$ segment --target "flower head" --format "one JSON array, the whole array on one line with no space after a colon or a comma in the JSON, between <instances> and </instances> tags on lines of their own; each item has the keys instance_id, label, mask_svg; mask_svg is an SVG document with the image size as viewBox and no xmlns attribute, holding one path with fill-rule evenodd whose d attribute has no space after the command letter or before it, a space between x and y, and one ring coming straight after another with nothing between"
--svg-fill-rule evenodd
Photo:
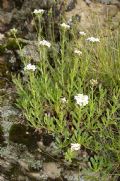
<instances>
[{"instance_id":1,"label":"flower head","mask_svg":"<svg viewBox=\"0 0 120 181\"><path fill-rule=\"evenodd\" d=\"M36 8L33 13L36 15L40 15L44 13L45 10L41 9L37 10Z\"/></svg>"},{"instance_id":2,"label":"flower head","mask_svg":"<svg viewBox=\"0 0 120 181\"><path fill-rule=\"evenodd\" d=\"M79 55L79 57L82 53L80 50L76 49L75 48L74 53Z\"/></svg>"},{"instance_id":3,"label":"flower head","mask_svg":"<svg viewBox=\"0 0 120 181\"><path fill-rule=\"evenodd\" d=\"M41 40L43 41L39 41L39 45L46 46L49 48L51 47L51 43L45 40Z\"/></svg>"},{"instance_id":4,"label":"flower head","mask_svg":"<svg viewBox=\"0 0 120 181\"><path fill-rule=\"evenodd\" d=\"M31 64L29 64L23 69L26 70L30 70L35 71L36 70L36 66Z\"/></svg>"},{"instance_id":5,"label":"flower head","mask_svg":"<svg viewBox=\"0 0 120 181\"><path fill-rule=\"evenodd\" d=\"M81 146L79 143L71 143L71 151L76 151L80 150Z\"/></svg>"},{"instance_id":6,"label":"flower head","mask_svg":"<svg viewBox=\"0 0 120 181\"><path fill-rule=\"evenodd\" d=\"M60 24L61 27L65 29L70 29L70 25L68 25L64 23Z\"/></svg>"},{"instance_id":7,"label":"flower head","mask_svg":"<svg viewBox=\"0 0 120 181\"><path fill-rule=\"evenodd\" d=\"M0 40L4 39L5 38L4 34L1 34L0 32Z\"/></svg>"},{"instance_id":8,"label":"flower head","mask_svg":"<svg viewBox=\"0 0 120 181\"><path fill-rule=\"evenodd\" d=\"M78 95L74 96L74 98L76 102L76 104L81 105L79 106L84 106L88 104L88 99L89 99L87 95L80 94L76 94Z\"/></svg>"},{"instance_id":9,"label":"flower head","mask_svg":"<svg viewBox=\"0 0 120 181\"><path fill-rule=\"evenodd\" d=\"M13 34L17 34L18 30L16 28L12 28L11 30L10 28L10 33Z\"/></svg>"},{"instance_id":10,"label":"flower head","mask_svg":"<svg viewBox=\"0 0 120 181\"><path fill-rule=\"evenodd\" d=\"M98 83L98 81L94 79L92 79L91 78L90 83L92 86L96 86Z\"/></svg>"},{"instance_id":11,"label":"flower head","mask_svg":"<svg viewBox=\"0 0 120 181\"><path fill-rule=\"evenodd\" d=\"M61 102L64 103L68 102L67 101L65 97L63 97L62 99L61 97Z\"/></svg>"},{"instance_id":12,"label":"flower head","mask_svg":"<svg viewBox=\"0 0 120 181\"><path fill-rule=\"evenodd\" d=\"M87 34L85 32L81 31L79 33L80 35L85 36Z\"/></svg>"},{"instance_id":13,"label":"flower head","mask_svg":"<svg viewBox=\"0 0 120 181\"><path fill-rule=\"evenodd\" d=\"M90 37L86 39L87 41L92 42L100 42L99 38L91 37Z\"/></svg>"}]
</instances>

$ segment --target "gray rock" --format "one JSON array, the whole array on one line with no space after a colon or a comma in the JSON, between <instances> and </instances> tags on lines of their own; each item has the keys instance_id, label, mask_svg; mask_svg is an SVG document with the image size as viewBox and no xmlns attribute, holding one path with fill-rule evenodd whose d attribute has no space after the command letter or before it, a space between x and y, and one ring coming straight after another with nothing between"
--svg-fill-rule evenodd
<instances>
[{"instance_id":1,"label":"gray rock","mask_svg":"<svg viewBox=\"0 0 120 181\"><path fill-rule=\"evenodd\" d=\"M103 4L118 4L120 1L118 0L97 0L97 2L99 2Z\"/></svg>"},{"instance_id":2,"label":"gray rock","mask_svg":"<svg viewBox=\"0 0 120 181\"><path fill-rule=\"evenodd\" d=\"M12 14L13 16L12 12L5 12L0 10L0 32L3 32L7 30L8 29L7 25L10 24L10 23L12 19Z\"/></svg>"},{"instance_id":3,"label":"gray rock","mask_svg":"<svg viewBox=\"0 0 120 181\"><path fill-rule=\"evenodd\" d=\"M47 175L43 174L42 172L38 173L34 172L31 172L27 173L28 178L29 176L29 181L34 179L36 181L41 181L39 180L46 181L47 179Z\"/></svg>"},{"instance_id":4,"label":"gray rock","mask_svg":"<svg viewBox=\"0 0 120 181\"><path fill-rule=\"evenodd\" d=\"M112 0L97 0L98 2L106 4L111 4Z\"/></svg>"},{"instance_id":5,"label":"gray rock","mask_svg":"<svg viewBox=\"0 0 120 181\"><path fill-rule=\"evenodd\" d=\"M75 4L77 3L77 0L67 0L66 9L66 11L70 11L75 8Z\"/></svg>"},{"instance_id":6,"label":"gray rock","mask_svg":"<svg viewBox=\"0 0 120 181\"><path fill-rule=\"evenodd\" d=\"M85 181L81 175L80 175L79 171L77 171L65 170L64 173L64 178L68 179L66 180L69 181Z\"/></svg>"},{"instance_id":7,"label":"gray rock","mask_svg":"<svg viewBox=\"0 0 120 181\"><path fill-rule=\"evenodd\" d=\"M26 45L22 50L22 54L23 57L30 61L33 60L35 62L39 62L40 60L40 53L36 50L38 50L37 46L33 45ZM20 55L21 53L20 51L19 51L18 52Z\"/></svg>"},{"instance_id":8,"label":"gray rock","mask_svg":"<svg viewBox=\"0 0 120 181\"><path fill-rule=\"evenodd\" d=\"M0 113L2 118L6 119L11 116L14 116L18 114L18 110L14 108L11 106L2 106L4 107L0 107Z\"/></svg>"},{"instance_id":9,"label":"gray rock","mask_svg":"<svg viewBox=\"0 0 120 181\"><path fill-rule=\"evenodd\" d=\"M91 4L91 0L85 0L86 4L89 6Z\"/></svg>"},{"instance_id":10,"label":"gray rock","mask_svg":"<svg viewBox=\"0 0 120 181\"><path fill-rule=\"evenodd\" d=\"M0 168L1 173L10 173L12 168L12 166L10 162L3 159L0 159L0 166L1 170Z\"/></svg>"},{"instance_id":11,"label":"gray rock","mask_svg":"<svg viewBox=\"0 0 120 181\"><path fill-rule=\"evenodd\" d=\"M8 179L6 179L4 174L1 174L0 177L0 181L8 181Z\"/></svg>"},{"instance_id":12,"label":"gray rock","mask_svg":"<svg viewBox=\"0 0 120 181\"><path fill-rule=\"evenodd\" d=\"M0 124L0 144L3 143L4 139L4 136L2 135L4 135L2 126Z\"/></svg>"},{"instance_id":13,"label":"gray rock","mask_svg":"<svg viewBox=\"0 0 120 181\"><path fill-rule=\"evenodd\" d=\"M108 19L111 19L116 16L119 11L120 10L116 7L118 6L112 5L108 6L106 6L104 7L102 12L103 14L104 15L108 17L110 18Z\"/></svg>"},{"instance_id":14,"label":"gray rock","mask_svg":"<svg viewBox=\"0 0 120 181\"><path fill-rule=\"evenodd\" d=\"M25 171L29 171L29 167L27 162L24 160L19 160L18 162L20 166L22 171L25 172Z\"/></svg>"},{"instance_id":15,"label":"gray rock","mask_svg":"<svg viewBox=\"0 0 120 181\"><path fill-rule=\"evenodd\" d=\"M27 9L29 8L36 9L50 9L51 6L55 4L55 1L53 0L25 0L23 4L22 9L28 8Z\"/></svg>"},{"instance_id":16,"label":"gray rock","mask_svg":"<svg viewBox=\"0 0 120 181\"><path fill-rule=\"evenodd\" d=\"M60 177L62 169L58 163L53 162L49 162L47 163L43 163L43 168L44 172L49 178L54 179L58 177Z\"/></svg>"},{"instance_id":17,"label":"gray rock","mask_svg":"<svg viewBox=\"0 0 120 181\"><path fill-rule=\"evenodd\" d=\"M1 56L0 59L0 76L5 78L6 74L6 71L8 71L7 63L6 62L5 56ZM2 83L0 79L0 81L0 89L2 87L1 85Z\"/></svg>"},{"instance_id":18,"label":"gray rock","mask_svg":"<svg viewBox=\"0 0 120 181\"><path fill-rule=\"evenodd\" d=\"M119 28L120 24L120 11L117 15L112 18L112 24L111 29L113 30Z\"/></svg>"}]
</instances>

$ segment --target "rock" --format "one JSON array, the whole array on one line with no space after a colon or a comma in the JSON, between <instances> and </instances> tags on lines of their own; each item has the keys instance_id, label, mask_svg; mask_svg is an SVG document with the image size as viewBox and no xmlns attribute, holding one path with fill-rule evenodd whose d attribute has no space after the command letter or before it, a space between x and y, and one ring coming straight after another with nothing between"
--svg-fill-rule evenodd
<instances>
[{"instance_id":1,"label":"rock","mask_svg":"<svg viewBox=\"0 0 120 181\"><path fill-rule=\"evenodd\" d=\"M107 26L108 24L112 25L112 18L114 18L119 12L119 6L118 6L120 3L108 5L104 4L96 3L91 2L90 6L87 6L85 1L81 0L79 0L76 5L74 9L70 11L65 13L67 21L70 19L74 19L72 18L76 16L76 15L81 17L80 19L80 23L78 20L77 26L81 28L80 30L82 31L82 30L84 31L85 29L90 30L96 26L96 22L99 22L99 27L103 28L103 27L107 29L109 27Z\"/></svg>"},{"instance_id":2,"label":"rock","mask_svg":"<svg viewBox=\"0 0 120 181\"><path fill-rule=\"evenodd\" d=\"M60 152L60 151L56 145L55 142L52 142L49 147L45 147L47 148L45 149L48 154L50 153L53 157L56 156L58 157L61 155ZM58 155L59 155L59 156L58 156Z\"/></svg>"},{"instance_id":3,"label":"rock","mask_svg":"<svg viewBox=\"0 0 120 181\"><path fill-rule=\"evenodd\" d=\"M35 1L31 0L28 0L24 1L24 2L22 6L23 9L30 7L28 8L32 9L47 9L47 10L51 8L49 7L52 7L55 3L55 1L53 0L33 0Z\"/></svg>"},{"instance_id":4,"label":"rock","mask_svg":"<svg viewBox=\"0 0 120 181\"><path fill-rule=\"evenodd\" d=\"M116 5L120 3L120 1L118 0L95 0L98 2L104 4L108 4L108 5L112 4L115 5L116 3Z\"/></svg>"},{"instance_id":5,"label":"rock","mask_svg":"<svg viewBox=\"0 0 120 181\"><path fill-rule=\"evenodd\" d=\"M28 61L32 61L31 60L35 62L39 62L40 60L40 53L36 50L38 50L37 46L33 45L27 45L22 49L22 55L22 56L28 60ZM20 51L19 51L18 52L20 55L21 53Z\"/></svg>"},{"instance_id":6,"label":"rock","mask_svg":"<svg viewBox=\"0 0 120 181\"><path fill-rule=\"evenodd\" d=\"M118 7L114 5L110 5L108 6L104 6L102 10L101 15L103 15L109 18L110 19L111 19L116 16L119 11Z\"/></svg>"},{"instance_id":7,"label":"rock","mask_svg":"<svg viewBox=\"0 0 120 181\"><path fill-rule=\"evenodd\" d=\"M5 54L5 58L7 65L7 69L8 67L9 72L16 72L20 70L21 70L21 65L22 67L21 62L21 61L19 57L17 52L9 49L15 49L16 49L15 44L11 45L10 46L10 41L9 43L8 41L7 46L8 49L6 49ZM11 77L10 75L9 78Z\"/></svg>"},{"instance_id":8,"label":"rock","mask_svg":"<svg viewBox=\"0 0 120 181\"><path fill-rule=\"evenodd\" d=\"M10 10L10 6L11 4L10 0L2 0L2 7L5 11Z\"/></svg>"},{"instance_id":9,"label":"rock","mask_svg":"<svg viewBox=\"0 0 120 181\"><path fill-rule=\"evenodd\" d=\"M0 144L3 143L4 139L4 136L3 129L0 125Z\"/></svg>"},{"instance_id":10,"label":"rock","mask_svg":"<svg viewBox=\"0 0 120 181\"><path fill-rule=\"evenodd\" d=\"M47 180L47 176L42 173L43 172L38 173L34 172L31 172L27 173L27 175L28 176L30 180L29 181L34 179L36 181L41 181L39 180L43 181L46 181Z\"/></svg>"},{"instance_id":11,"label":"rock","mask_svg":"<svg viewBox=\"0 0 120 181\"><path fill-rule=\"evenodd\" d=\"M104 4L112 4L110 3L114 0L98 0L96 1Z\"/></svg>"},{"instance_id":12,"label":"rock","mask_svg":"<svg viewBox=\"0 0 120 181\"><path fill-rule=\"evenodd\" d=\"M85 0L85 2L89 7L91 3L91 0Z\"/></svg>"},{"instance_id":13,"label":"rock","mask_svg":"<svg viewBox=\"0 0 120 181\"><path fill-rule=\"evenodd\" d=\"M6 180L5 179L5 178L3 174L1 175L0 176L0 181L8 181Z\"/></svg>"},{"instance_id":14,"label":"rock","mask_svg":"<svg viewBox=\"0 0 120 181\"><path fill-rule=\"evenodd\" d=\"M43 163L43 170L45 174L47 174L48 177L52 179L54 179L58 177L60 177L62 169L60 165L57 163L53 162L49 162L47 163Z\"/></svg>"},{"instance_id":15,"label":"rock","mask_svg":"<svg viewBox=\"0 0 120 181\"><path fill-rule=\"evenodd\" d=\"M77 0L67 0L66 7L66 11L70 11L75 8L75 6L77 2Z\"/></svg>"},{"instance_id":16,"label":"rock","mask_svg":"<svg viewBox=\"0 0 120 181\"><path fill-rule=\"evenodd\" d=\"M120 11L117 15L112 18L112 24L111 28L112 30L116 29L120 27Z\"/></svg>"},{"instance_id":17,"label":"rock","mask_svg":"<svg viewBox=\"0 0 120 181\"><path fill-rule=\"evenodd\" d=\"M37 141L38 148L40 148L39 152L41 150L45 150L46 148L43 143L44 142L40 141L38 143Z\"/></svg>"},{"instance_id":18,"label":"rock","mask_svg":"<svg viewBox=\"0 0 120 181\"><path fill-rule=\"evenodd\" d=\"M85 181L82 176L81 176L79 171L65 170L63 174L65 179L67 179L67 181Z\"/></svg>"},{"instance_id":19,"label":"rock","mask_svg":"<svg viewBox=\"0 0 120 181\"><path fill-rule=\"evenodd\" d=\"M6 75L6 71L8 70L7 63L5 57L6 56L1 56L0 59L0 77L5 77Z\"/></svg>"},{"instance_id":20,"label":"rock","mask_svg":"<svg viewBox=\"0 0 120 181\"><path fill-rule=\"evenodd\" d=\"M3 159L0 159L0 169L1 173L8 174L11 172L12 166L10 162Z\"/></svg>"},{"instance_id":21,"label":"rock","mask_svg":"<svg viewBox=\"0 0 120 181\"><path fill-rule=\"evenodd\" d=\"M18 181L30 181L28 177L23 175L18 175L17 178Z\"/></svg>"},{"instance_id":22,"label":"rock","mask_svg":"<svg viewBox=\"0 0 120 181\"><path fill-rule=\"evenodd\" d=\"M14 108L11 106L2 106L4 107L0 107L0 109L1 117L5 119L11 116L16 116L18 114L18 110Z\"/></svg>"},{"instance_id":23,"label":"rock","mask_svg":"<svg viewBox=\"0 0 120 181\"><path fill-rule=\"evenodd\" d=\"M13 16L12 12L4 12L0 10L0 31L1 33L6 31L7 29L8 31L9 26L8 26L10 23L12 19L12 14Z\"/></svg>"},{"instance_id":24,"label":"rock","mask_svg":"<svg viewBox=\"0 0 120 181\"><path fill-rule=\"evenodd\" d=\"M19 160L18 162L21 168L24 173L27 171L29 171L29 167L28 163L24 160Z\"/></svg>"}]
</instances>

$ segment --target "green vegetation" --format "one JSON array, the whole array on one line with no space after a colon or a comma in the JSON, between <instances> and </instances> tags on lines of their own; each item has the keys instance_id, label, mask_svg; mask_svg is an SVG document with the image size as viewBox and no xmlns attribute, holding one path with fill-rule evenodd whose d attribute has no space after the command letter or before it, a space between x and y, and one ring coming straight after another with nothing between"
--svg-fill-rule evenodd
<instances>
[{"instance_id":1,"label":"green vegetation","mask_svg":"<svg viewBox=\"0 0 120 181\"><path fill-rule=\"evenodd\" d=\"M60 154L62 150L64 158L72 164L75 161L77 165L81 164L80 159L87 163L87 169L82 168L86 175L93 180L92 176L95 176L94 180L107 180L108 175L116 176L119 175L120 167L120 118L119 114L120 110L120 37L118 33L109 33L106 38L101 31L95 30L94 32L83 34L76 32L76 25L70 26L63 24L60 25L60 41L56 42L54 37L54 32L51 33L50 42L43 40L42 28L41 24L42 12L36 13L34 18L38 18L40 27L37 29L38 35L38 39L36 42L37 51L39 51L40 59L36 62L30 62L28 57L23 57L21 48L21 54L24 67L24 79L18 75L17 77L13 77L13 81L16 86L18 96L17 105L22 111L27 121L32 127L41 129L53 135ZM89 156L80 157L80 153L84 151ZM92 36L95 36L96 38L87 39ZM93 175L89 173L95 173Z\"/></svg>"}]
</instances>

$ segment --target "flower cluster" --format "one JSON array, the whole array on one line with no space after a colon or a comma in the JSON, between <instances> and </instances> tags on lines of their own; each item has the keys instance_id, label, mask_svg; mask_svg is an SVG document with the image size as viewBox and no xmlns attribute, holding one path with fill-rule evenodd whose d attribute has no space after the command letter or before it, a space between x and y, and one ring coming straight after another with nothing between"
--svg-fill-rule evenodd
<instances>
[{"instance_id":1,"label":"flower cluster","mask_svg":"<svg viewBox=\"0 0 120 181\"><path fill-rule=\"evenodd\" d=\"M61 102L64 103L68 102L67 101L65 97L63 97L62 99L61 97Z\"/></svg>"},{"instance_id":2,"label":"flower cluster","mask_svg":"<svg viewBox=\"0 0 120 181\"><path fill-rule=\"evenodd\" d=\"M39 41L39 45L46 46L49 48L51 47L51 43L45 40L41 40L43 41Z\"/></svg>"},{"instance_id":3,"label":"flower cluster","mask_svg":"<svg viewBox=\"0 0 120 181\"><path fill-rule=\"evenodd\" d=\"M74 100L77 102L75 103L81 106L84 106L88 104L88 101L89 99L87 95L80 94L76 94L78 95L74 96ZM61 99L62 104L63 103L67 103L67 99L64 97L62 98Z\"/></svg>"},{"instance_id":4,"label":"flower cluster","mask_svg":"<svg viewBox=\"0 0 120 181\"><path fill-rule=\"evenodd\" d=\"M90 83L92 86L96 86L98 83L98 81L94 79L92 79L91 78Z\"/></svg>"},{"instance_id":5,"label":"flower cluster","mask_svg":"<svg viewBox=\"0 0 120 181\"><path fill-rule=\"evenodd\" d=\"M91 37L90 37L86 39L87 41L92 42L100 42L99 38Z\"/></svg>"},{"instance_id":6,"label":"flower cluster","mask_svg":"<svg viewBox=\"0 0 120 181\"><path fill-rule=\"evenodd\" d=\"M70 29L70 25L68 25L64 23L60 24L61 27L65 29Z\"/></svg>"},{"instance_id":7,"label":"flower cluster","mask_svg":"<svg viewBox=\"0 0 120 181\"><path fill-rule=\"evenodd\" d=\"M0 40L4 39L5 38L4 34L1 34L0 32Z\"/></svg>"},{"instance_id":8,"label":"flower cluster","mask_svg":"<svg viewBox=\"0 0 120 181\"><path fill-rule=\"evenodd\" d=\"M13 34L17 34L18 30L16 28L12 28L11 30L10 28L10 33Z\"/></svg>"},{"instance_id":9,"label":"flower cluster","mask_svg":"<svg viewBox=\"0 0 120 181\"><path fill-rule=\"evenodd\" d=\"M74 98L76 102L76 104L81 105L79 106L84 106L88 104L88 99L89 99L87 95L80 94L76 94L78 95L74 96Z\"/></svg>"},{"instance_id":10,"label":"flower cluster","mask_svg":"<svg viewBox=\"0 0 120 181\"><path fill-rule=\"evenodd\" d=\"M87 34L85 32L81 31L79 33L80 35L85 36Z\"/></svg>"},{"instance_id":11,"label":"flower cluster","mask_svg":"<svg viewBox=\"0 0 120 181\"><path fill-rule=\"evenodd\" d=\"M81 146L79 143L71 143L71 151L76 151L80 150Z\"/></svg>"},{"instance_id":12,"label":"flower cluster","mask_svg":"<svg viewBox=\"0 0 120 181\"><path fill-rule=\"evenodd\" d=\"M82 53L80 50L76 49L75 48L74 53L79 55L79 57Z\"/></svg>"},{"instance_id":13,"label":"flower cluster","mask_svg":"<svg viewBox=\"0 0 120 181\"><path fill-rule=\"evenodd\" d=\"M44 10L42 9L38 9L40 10L35 9L33 13L36 15L40 15L44 13Z\"/></svg>"},{"instance_id":14,"label":"flower cluster","mask_svg":"<svg viewBox=\"0 0 120 181\"><path fill-rule=\"evenodd\" d=\"M36 70L36 66L31 64L27 64L29 65L25 65L27 66L23 69L26 70L30 70L35 71Z\"/></svg>"}]
</instances>

